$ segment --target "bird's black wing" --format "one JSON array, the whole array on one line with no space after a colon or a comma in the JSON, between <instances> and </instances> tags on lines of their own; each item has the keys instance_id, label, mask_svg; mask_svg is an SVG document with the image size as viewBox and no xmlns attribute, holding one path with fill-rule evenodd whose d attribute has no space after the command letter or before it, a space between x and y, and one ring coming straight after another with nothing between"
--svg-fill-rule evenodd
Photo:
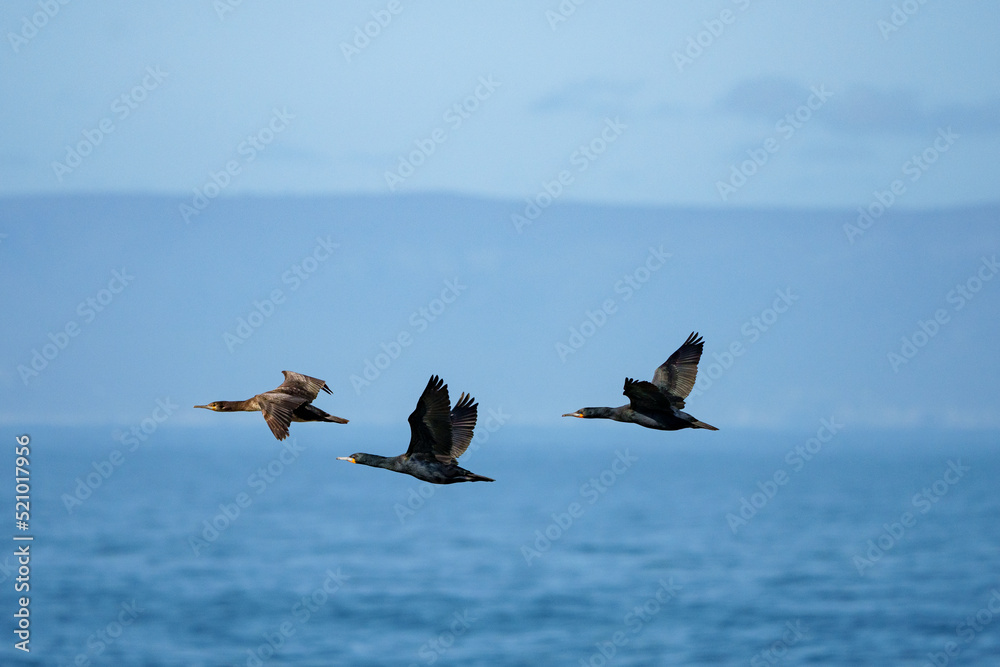
<instances>
[{"instance_id":1,"label":"bird's black wing","mask_svg":"<svg viewBox=\"0 0 1000 667\"><path fill-rule=\"evenodd\" d=\"M406 455L419 453L434 455L450 453L452 438L451 424L449 410L450 402L447 386L438 376L432 375L415 408L408 418L411 431L411 439Z\"/></svg>"},{"instance_id":2,"label":"bird's black wing","mask_svg":"<svg viewBox=\"0 0 1000 667\"><path fill-rule=\"evenodd\" d=\"M693 332L681 346L660 366L655 370L652 383L658 387L669 399L673 407L684 408L684 399L689 395L693 388L696 380L698 363L702 354L704 341L698 334Z\"/></svg>"},{"instance_id":3,"label":"bird's black wing","mask_svg":"<svg viewBox=\"0 0 1000 667\"><path fill-rule=\"evenodd\" d=\"M624 384L623 394L630 399L630 407L634 410L641 412L669 411L671 403L670 399L653 383L646 381L637 381L627 377Z\"/></svg>"},{"instance_id":4,"label":"bird's black wing","mask_svg":"<svg viewBox=\"0 0 1000 667\"><path fill-rule=\"evenodd\" d=\"M323 380L290 371L282 371L285 378L284 382L273 391L304 398L309 402L315 400L321 390L332 395L332 392Z\"/></svg>"},{"instance_id":5,"label":"bird's black wing","mask_svg":"<svg viewBox=\"0 0 1000 667\"><path fill-rule=\"evenodd\" d=\"M463 393L450 413L451 431L451 444L447 456L437 454L438 459L445 463L457 460L467 449L472 440L478 412L478 405L471 395Z\"/></svg>"},{"instance_id":6,"label":"bird's black wing","mask_svg":"<svg viewBox=\"0 0 1000 667\"><path fill-rule=\"evenodd\" d=\"M256 398L265 420L275 436L279 440L285 439L289 433L289 426L295 409L309 402L305 397L291 395L274 390L257 396Z\"/></svg>"}]
</instances>

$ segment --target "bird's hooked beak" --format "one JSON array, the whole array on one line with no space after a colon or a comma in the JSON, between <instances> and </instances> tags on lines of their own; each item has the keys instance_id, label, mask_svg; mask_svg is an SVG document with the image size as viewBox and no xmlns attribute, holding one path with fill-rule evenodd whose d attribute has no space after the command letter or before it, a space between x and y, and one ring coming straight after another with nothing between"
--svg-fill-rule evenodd
<instances>
[{"instance_id":1,"label":"bird's hooked beak","mask_svg":"<svg viewBox=\"0 0 1000 667\"><path fill-rule=\"evenodd\" d=\"M578 411L576 412L564 414L561 416L566 417L574 417L583 418L583 416L581 412Z\"/></svg>"},{"instance_id":2,"label":"bird's hooked beak","mask_svg":"<svg viewBox=\"0 0 1000 667\"><path fill-rule=\"evenodd\" d=\"M194 408L202 408L207 409L214 410L215 408L209 405L195 405Z\"/></svg>"},{"instance_id":3,"label":"bird's hooked beak","mask_svg":"<svg viewBox=\"0 0 1000 667\"><path fill-rule=\"evenodd\" d=\"M337 460L342 460L347 461L352 463L356 463L355 459L351 457L337 457Z\"/></svg>"}]
</instances>

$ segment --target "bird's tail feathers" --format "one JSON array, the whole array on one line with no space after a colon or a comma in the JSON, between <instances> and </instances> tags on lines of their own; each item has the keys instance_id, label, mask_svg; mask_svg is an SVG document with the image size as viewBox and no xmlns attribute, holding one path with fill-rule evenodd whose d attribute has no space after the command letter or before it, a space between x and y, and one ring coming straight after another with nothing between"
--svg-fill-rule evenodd
<instances>
[{"instance_id":1,"label":"bird's tail feathers","mask_svg":"<svg viewBox=\"0 0 1000 667\"><path fill-rule=\"evenodd\" d=\"M300 414L299 417L307 417L306 421L320 421L344 424L344 423L348 423L348 420L332 415L313 405L309 404L304 407L307 414L304 415Z\"/></svg>"}]
</instances>

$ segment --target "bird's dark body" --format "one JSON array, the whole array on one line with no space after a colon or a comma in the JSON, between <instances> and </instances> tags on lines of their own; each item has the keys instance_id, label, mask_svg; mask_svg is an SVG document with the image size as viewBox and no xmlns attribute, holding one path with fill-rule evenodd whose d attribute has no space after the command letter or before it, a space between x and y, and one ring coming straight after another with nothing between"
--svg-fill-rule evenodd
<instances>
[{"instance_id":1,"label":"bird's dark body","mask_svg":"<svg viewBox=\"0 0 1000 667\"><path fill-rule=\"evenodd\" d=\"M402 455L391 457L385 457L368 454L356 454L352 457L356 463L382 468L410 475L423 481L436 484L451 484L460 482L487 481L491 482L496 480L470 472L454 463L442 463L432 456L424 454Z\"/></svg>"},{"instance_id":2,"label":"bird's dark body","mask_svg":"<svg viewBox=\"0 0 1000 667\"><path fill-rule=\"evenodd\" d=\"M628 405L608 409L609 413L606 418L616 421L634 423L652 429L670 431L680 430L686 428L703 428L702 423L689 414L679 410L674 410L670 412L660 411L640 411L633 409ZM586 408L587 411L601 410L601 408ZM590 415L597 417L601 415Z\"/></svg>"}]
</instances>

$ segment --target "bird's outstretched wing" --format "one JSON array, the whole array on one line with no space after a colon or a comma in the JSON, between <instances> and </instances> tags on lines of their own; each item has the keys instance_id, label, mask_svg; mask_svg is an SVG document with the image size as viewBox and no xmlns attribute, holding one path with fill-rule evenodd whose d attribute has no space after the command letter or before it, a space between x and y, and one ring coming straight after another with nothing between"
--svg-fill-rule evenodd
<instances>
[{"instance_id":1,"label":"bird's outstretched wing","mask_svg":"<svg viewBox=\"0 0 1000 667\"><path fill-rule=\"evenodd\" d=\"M660 366L655 370L652 383L666 395L674 407L683 408L685 399L693 389L696 380L698 363L702 354L704 340L694 331L681 346Z\"/></svg>"},{"instance_id":2,"label":"bird's outstretched wing","mask_svg":"<svg viewBox=\"0 0 1000 667\"><path fill-rule=\"evenodd\" d=\"M452 429L449 409L450 403L447 386L438 376L432 375L415 408L408 418L411 431L411 439L406 455L421 454L437 455L450 452L452 445Z\"/></svg>"},{"instance_id":3,"label":"bird's outstretched wing","mask_svg":"<svg viewBox=\"0 0 1000 667\"><path fill-rule=\"evenodd\" d=\"M309 402L305 397L286 394L276 390L256 396L265 420L273 433L278 440L284 440L289 434L289 426L292 419L294 410L300 406Z\"/></svg>"},{"instance_id":4,"label":"bird's outstretched wing","mask_svg":"<svg viewBox=\"0 0 1000 667\"><path fill-rule=\"evenodd\" d=\"M463 393L450 413L451 431L451 442L446 453L436 452L437 458L443 462L456 461L467 449L472 440L478 412L478 405L470 394Z\"/></svg>"},{"instance_id":5,"label":"bird's outstretched wing","mask_svg":"<svg viewBox=\"0 0 1000 667\"><path fill-rule=\"evenodd\" d=\"M630 407L634 410L641 412L669 411L671 400L656 385L647 381L637 381L626 377L624 385L623 394L630 399Z\"/></svg>"},{"instance_id":6,"label":"bird's outstretched wing","mask_svg":"<svg viewBox=\"0 0 1000 667\"><path fill-rule=\"evenodd\" d=\"M286 370L282 372L285 378L284 382L280 386L268 393L276 392L304 398L308 402L315 400L321 390L331 395L332 392L323 380Z\"/></svg>"}]
</instances>

